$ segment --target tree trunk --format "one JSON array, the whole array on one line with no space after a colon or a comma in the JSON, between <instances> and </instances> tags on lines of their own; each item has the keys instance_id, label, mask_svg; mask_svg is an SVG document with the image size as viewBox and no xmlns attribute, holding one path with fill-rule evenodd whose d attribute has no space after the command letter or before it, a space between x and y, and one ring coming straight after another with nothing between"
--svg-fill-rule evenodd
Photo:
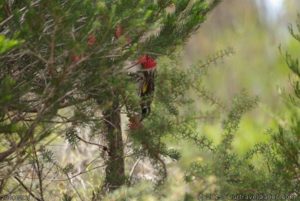
<instances>
[{"instance_id":1,"label":"tree trunk","mask_svg":"<svg viewBox=\"0 0 300 201\"><path fill-rule=\"evenodd\" d=\"M120 111L118 98L114 98L112 107L105 111L104 114L107 130L105 137L107 142L108 150L107 150L109 157L108 157L106 169L105 168L106 176L104 186L107 191L112 191L122 186L125 182L125 170L123 142L122 136L120 116Z\"/></svg>"}]
</instances>

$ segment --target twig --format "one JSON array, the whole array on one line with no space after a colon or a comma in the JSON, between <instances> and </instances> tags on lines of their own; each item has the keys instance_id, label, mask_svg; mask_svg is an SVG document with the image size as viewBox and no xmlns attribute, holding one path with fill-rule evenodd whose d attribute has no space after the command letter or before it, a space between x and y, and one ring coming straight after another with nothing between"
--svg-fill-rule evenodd
<instances>
[{"instance_id":1,"label":"twig","mask_svg":"<svg viewBox=\"0 0 300 201\"><path fill-rule=\"evenodd\" d=\"M72 177L68 176L68 178L64 179L56 179L52 181L66 181L70 179L72 179L82 174L88 173L96 169L101 168L106 166L106 163L103 164L95 167L94 167L88 170L82 171L76 174L71 176ZM116 160L120 158L124 158L135 155L133 154L130 154L126 155L122 157L118 157L113 160Z\"/></svg>"},{"instance_id":2,"label":"twig","mask_svg":"<svg viewBox=\"0 0 300 201\"><path fill-rule=\"evenodd\" d=\"M43 169L40 164L38 158L35 147L34 143L33 146L33 153L34 151L33 155L34 154L36 166L33 164L35 170L37 174L39 183L39 187L41 199L44 200L43 191L43 184L42 173Z\"/></svg>"},{"instance_id":3,"label":"twig","mask_svg":"<svg viewBox=\"0 0 300 201\"><path fill-rule=\"evenodd\" d=\"M29 49L26 51L26 53L31 55L37 58L44 63L47 64L47 60L40 55L41 54L36 53L33 51Z\"/></svg>"},{"instance_id":4,"label":"twig","mask_svg":"<svg viewBox=\"0 0 300 201\"><path fill-rule=\"evenodd\" d=\"M138 158L132 167L129 174L129 180L128 178L129 183L130 183L133 173L135 169L139 162L140 162L141 158Z\"/></svg>"},{"instance_id":5,"label":"twig","mask_svg":"<svg viewBox=\"0 0 300 201\"><path fill-rule=\"evenodd\" d=\"M103 145L92 142L87 141L76 134L75 133L76 138L77 138L81 141L88 144L97 146L102 148L106 148L107 150L107 147Z\"/></svg>"},{"instance_id":6,"label":"twig","mask_svg":"<svg viewBox=\"0 0 300 201\"><path fill-rule=\"evenodd\" d=\"M73 184L71 181L71 179L67 173L66 174L67 178L68 176L68 180L70 184L73 188L76 193L81 201L83 201L83 200L80 193L79 193L77 189Z\"/></svg>"},{"instance_id":7,"label":"twig","mask_svg":"<svg viewBox=\"0 0 300 201\"><path fill-rule=\"evenodd\" d=\"M50 55L49 59L47 63L47 70L51 77L52 76L53 76L55 72L54 66L55 60L54 55L55 57L55 45L56 45L55 43L57 27L58 26L54 25L54 29L52 34L51 37L51 42L49 46L50 46Z\"/></svg>"},{"instance_id":8,"label":"twig","mask_svg":"<svg viewBox=\"0 0 300 201\"><path fill-rule=\"evenodd\" d=\"M33 195L33 191L32 193L23 182L16 176L13 177L18 181L18 182L31 196L38 201L43 201L39 198L34 194Z\"/></svg>"}]
</instances>

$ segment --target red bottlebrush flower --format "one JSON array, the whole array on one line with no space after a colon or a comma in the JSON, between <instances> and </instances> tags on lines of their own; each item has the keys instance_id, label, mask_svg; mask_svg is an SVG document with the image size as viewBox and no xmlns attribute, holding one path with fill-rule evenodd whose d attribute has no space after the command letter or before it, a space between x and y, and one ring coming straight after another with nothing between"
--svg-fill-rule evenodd
<instances>
[{"instance_id":1,"label":"red bottlebrush flower","mask_svg":"<svg viewBox=\"0 0 300 201\"><path fill-rule=\"evenodd\" d=\"M123 30L121 26L122 25L117 25L116 29L115 30L115 36L117 39L122 36L123 32Z\"/></svg>"},{"instance_id":2,"label":"red bottlebrush flower","mask_svg":"<svg viewBox=\"0 0 300 201\"><path fill-rule=\"evenodd\" d=\"M87 42L89 46L93 46L96 42L97 39L96 38L94 34L90 34L88 37Z\"/></svg>"},{"instance_id":3,"label":"red bottlebrush flower","mask_svg":"<svg viewBox=\"0 0 300 201\"><path fill-rule=\"evenodd\" d=\"M138 117L139 116L133 116L129 118L129 122L128 126L130 130L134 130L138 129L142 127L142 125Z\"/></svg>"},{"instance_id":4,"label":"red bottlebrush flower","mask_svg":"<svg viewBox=\"0 0 300 201\"><path fill-rule=\"evenodd\" d=\"M140 57L138 63L141 64L144 69L151 69L155 68L156 64L156 61L154 59L147 55L144 55Z\"/></svg>"},{"instance_id":5,"label":"red bottlebrush flower","mask_svg":"<svg viewBox=\"0 0 300 201\"><path fill-rule=\"evenodd\" d=\"M80 55L73 55L71 58L72 62L76 62L75 63L80 61L81 57Z\"/></svg>"}]
</instances>

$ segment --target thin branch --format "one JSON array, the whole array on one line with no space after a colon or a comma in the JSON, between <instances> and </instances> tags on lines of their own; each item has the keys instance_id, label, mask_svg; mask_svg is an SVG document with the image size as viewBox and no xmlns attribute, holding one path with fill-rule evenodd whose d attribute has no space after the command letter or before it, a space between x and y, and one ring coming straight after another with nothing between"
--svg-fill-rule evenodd
<instances>
[{"instance_id":1,"label":"thin branch","mask_svg":"<svg viewBox=\"0 0 300 201\"><path fill-rule=\"evenodd\" d=\"M47 64L47 60L40 55L41 54L36 53L33 51L29 49L26 51L26 53L31 55L37 58L44 63Z\"/></svg>"},{"instance_id":2,"label":"thin branch","mask_svg":"<svg viewBox=\"0 0 300 201\"><path fill-rule=\"evenodd\" d=\"M103 164L89 169L90 170L85 170L80 172L76 174L71 176L72 177L68 176L68 178L64 179L57 179L52 181L66 181L70 179L72 179L82 174L88 173L99 168L105 167L106 165L106 163ZM130 154L120 157L118 157L112 160L116 160L120 158L124 158L129 157L134 155L134 153L131 154Z\"/></svg>"},{"instance_id":3,"label":"thin branch","mask_svg":"<svg viewBox=\"0 0 300 201\"><path fill-rule=\"evenodd\" d=\"M51 42L49 46L50 46L50 55L49 59L47 63L47 70L51 77L52 76L53 76L55 72L54 66L55 60L55 43L57 27L55 24L53 32L51 36Z\"/></svg>"},{"instance_id":4,"label":"thin branch","mask_svg":"<svg viewBox=\"0 0 300 201\"><path fill-rule=\"evenodd\" d=\"M140 162L141 158L138 158L132 167L129 174L129 180L128 178L129 184L132 178L133 174L133 173L139 162Z\"/></svg>"},{"instance_id":5,"label":"thin branch","mask_svg":"<svg viewBox=\"0 0 300 201\"><path fill-rule=\"evenodd\" d=\"M83 198L82 198L80 193L79 193L77 189L73 184L71 181L71 179L67 173L66 172L66 176L68 177L68 180L70 184L73 188L76 193L81 201L83 201Z\"/></svg>"},{"instance_id":6,"label":"thin branch","mask_svg":"<svg viewBox=\"0 0 300 201\"><path fill-rule=\"evenodd\" d=\"M43 191L43 181L42 176L43 172L42 174L43 169L40 163L39 162L39 161L35 147L34 143L33 145L33 152L35 160L36 165L37 166L33 165L38 177L39 184L39 188L41 199L44 200Z\"/></svg>"},{"instance_id":7,"label":"thin branch","mask_svg":"<svg viewBox=\"0 0 300 201\"><path fill-rule=\"evenodd\" d=\"M76 134L75 133L76 138L77 138L81 141L87 144L98 146L100 148L106 148L106 149L108 148L104 145L99 144L92 142L87 141Z\"/></svg>"},{"instance_id":8,"label":"thin branch","mask_svg":"<svg viewBox=\"0 0 300 201\"><path fill-rule=\"evenodd\" d=\"M28 190L28 187L16 176L13 177L18 181L18 182L31 196L38 201L43 201L39 198L34 194L33 194L32 190L31 192L29 188Z\"/></svg>"}]
</instances>

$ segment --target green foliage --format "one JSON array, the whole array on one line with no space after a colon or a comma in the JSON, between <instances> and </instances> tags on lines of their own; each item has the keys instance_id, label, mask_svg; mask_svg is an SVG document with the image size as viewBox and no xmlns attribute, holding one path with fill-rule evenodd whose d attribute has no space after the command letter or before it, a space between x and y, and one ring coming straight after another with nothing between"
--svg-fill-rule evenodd
<instances>
[{"instance_id":1,"label":"green foliage","mask_svg":"<svg viewBox=\"0 0 300 201\"><path fill-rule=\"evenodd\" d=\"M63 196L62 201L72 201L72 196L71 196L67 194L63 194Z\"/></svg>"},{"instance_id":2,"label":"green foliage","mask_svg":"<svg viewBox=\"0 0 300 201\"><path fill-rule=\"evenodd\" d=\"M178 150L174 149L170 149L166 150L165 156L166 155L172 159L177 161L181 158L181 154Z\"/></svg>"},{"instance_id":3,"label":"green foliage","mask_svg":"<svg viewBox=\"0 0 300 201\"><path fill-rule=\"evenodd\" d=\"M0 35L0 54L4 53L9 50L17 46L22 43L21 41L17 40L12 40L6 39L4 35Z\"/></svg>"},{"instance_id":4,"label":"green foliage","mask_svg":"<svg viewBox=\"0 0 300 201\"><path fill-rule=\"evenodd\" d=\"M257 98L254 99L249 97L246 92L243 92L237 96L233 98L233 104L232 108L229 113L227 119L223 122L224 132L225 130L224 135L221 143L219 147L220 150L223 150L220 152L225 152L232 149L232 143L234 138L234 134L237 132L240 121L243 114L251 109L255 106L257 102Z\"/></svg>"},{"instance_id":5,"label":"green foliage","mask_svg":"<svg viewBox=\"0 0 300 201\"><path fill-rule=\"evenodd\" d=\"M300 190L299 185L300 151L299 134L300 128L299 117L299 79L300 77L298 60L294 58L287 52L285 58L288 66L295 75L293 83L294 93L289 96L286 102L288 110L291 110L292 116L284 125L278 125L277 131L268 131L267 135L270 135L270 141L263 143L257 144L243 156L236 154L232 149L232 143L234 136L238 129L242 115L248 110L256 105L257 99L250 98L243 92L234 99L232 108L223 124L224 132L222 142L212 151L212 159L206 163L202 162L194 162L187 171L185 178L187 182L191 183L196 181L201 182L208 186L215 186L215 188L208 188L199 190L199 194L204 198L209 196L216 195L220 196L220 200L235 200L234 196L240 195L240 199L246 199L246 196L261 196L261 199L268 200L272 196L282 200L298 200ZM216 176L216 181L213 185L208 181L211 175ZM291 27L290 30L291 33L298 41L297 34ZM298 23L298 31L300 31L299 21ZM193 196L195 199L198 195Z\"/></svg>"},{"instance_id":6,"label":"green foliage","mask_svg":"<svg viewBox=\"0 0 300 201\"><path fill-rule=\"evenodd\" d=\"M280 125L277 131L270 132L270 142L258 144L244 156L237 155L231 147L244 114L256 106L257 98L251 97L244 91L232 98L229 109L223 106L213 94L206 89L203 80L211 64L233 53L232 49L221 51L214 56L183 69L183 64L177 59L181 56L177 51L200 26L205 21L207 14L221 1L217 0L181 0L165 1L155 0L112 1L48 0L32 1L1 1L1 8L5 8L5 12L0 14L1 30L6 35L0 35L0 151L1 175L6 175L1 179L0 192L11 193L11 189L17 189L17 192L26 193L38 200L48 200L54 197L65 201L78 199L83 200L87 197L96 200L174 200L171 187L167 161L179 161L183 158L179 147L169 148L169 139L180 143L185 140L195 145L204 157L193 160L180 181L185 181L185 187L190 190L175 198L179 200L198 200L201 196L213 194L222 195L226 201L234 194L257 194L264 193L297 196L300 191L299 183L299 155L300 151L299 138L300 129L299 112L300 87L299 80L300 75L299 60L286 53L286 62L296 77L293 87L295 93L288 99L295 116L285 125ZM137 129L127 129L121 138L125 136L126 142L113 137L121 125L110 121L115 111L120 111L130 118L139 112L140 106L135 83L123 69L127 62L136 63L139 57L145 53L156 59L159 67L155 81L156 90L151 113ZM156 175L151 177L153 183L135 182L130 180L134 171L126 171L127 186L116 186L117 190L112 193L106 193L112 186L107 186L103 177L120 180L115 169L110 175L109 162L118 170L119 158L125 158L126 168L136 166L130 161L138 159L149 159ZM204 123L204 119L215 113L224 115L221 142L217 145L199 129ZM52 149L53 141L61 143L64 139L78 154L72 159L69 152L64 154L75 161L59 161L62 152L69 149ZM88 127L91 133L83 137L84 132L77 132L79 128ZM88 148L96 147L96 152L88 152L80 146L84 143ZM106 142L104 138L122 142L114 146ZM290 28L292 36L299 41L299 33ZM119 26L123 29L121 36L116 36L116 30ZM196 102L210 107L195 108ZM123 144L128 152L123 154ZM57 182L63 187L59 192ZM7 39L22 38L23 41ZM95 38L94 42L90 43L90 37ZM82 153L84 160L80 159L79 153ZM27 171L32 178L28 178ZM24 187L18 190L18 186Z\"/></svg>"},{"instance_id":7,"label":"green foliage","mask_svg":"<svg viewBox=\"0 0 300 201\"><path fill-rule=\"evenodd\" d=\"M130 144L129 150L133 152L132 157L148 157L157 171L157 184L163 184L168 173L164 158L180 159L180 152L167 146L165 139L171 136L180 139L184 138L198 143L199 147L211 145L205 137L196 132L196 124L189 123L193 114L188 118L177 108L194 101L185 97L186 93L196 87L191 82L198 83L200 78L190 76L190 71L178 70L178 62L174 67L171 60L164 62L165 57L174 53L204 21L206 16L217 4L219 0L205 1L159 1L153 0L135 1L87 1L71 0L12 1L4 0L0 5L6 11L0 14L1 30L5 35L0 37L0 92L0 135L1 139L0 164L6 177L2 180L12 186L21 185L26 193L38 200L47 200L49 196L56 196L64 200L72 200L76 196L82 200L81 193L90 197L97 191L96 183L101 188L95 198L102 197L106 188L105 183L97 183L104 177L108 178L115 177L118 171L109 171L108 164L115 164L113 168L118 169L117 159L129 157L122 152L123 141L119 139L119 146L114 146L114 135L119 132L120 122L111 122L111 120L117 121L116 112L122 109L127 116L131 116L139 112L140 105L135 83L123 69L128 62L136 63L140 56L146 54L156 59L160 66L156 81L157 90L152 113L143 123L143 127L135 131L129 130L126 143ZM90 147L97 147L96 159L88 158L80 162L80 166L77 170L73 161L64 163L59 162L61 150L50 149L53 141L62 142L62 136L76 151L86 153L80 149L80 144L84 143ZM80 189L72 182L76 179L92 184L86 189ZM56 188L56 178L67 186L68 191L51 191ZM87 127L93 132L87 136L81 137L84 133L76 132L78 127ZM13 177L17 171L33 172L32 181L22 174ZM46 191L44 178L50 178L51 188ZM1 185L0 191L10 193L9 186ZM21 42L5 38L21 38L23 43L17 48L13 48ZM103 172L91 173L91 170L106 169L107 176ZM120 36L115 35L119 26L123 29ZM32 160L27 166L26 160ZM104 139L111 139L110 143Z\"/></svg>"},{"instance_id":8,"label":"green foliage","mask_svg":"<svg viewBox=\"0 0 300 201\"><path fill-rule=\"evenodd\" d=\"M210 4L206 1L196 1L191 5L190 1L180 0L178 1L174 1L175 12L171 13L166 13L162 21L162 25L158 35L156 36L150 37L148 41L146 42L145 47L151 51L154 51L161 54L170 54L174 49L178 45L183 43L188 36L192 33L199 28L200 25L205 19L206 14L212 9L220 2L219 0L213 1Z\"/></svg>"},{"instance_id":9,"label":"green foliage","mask_svg":"<svg viewBox=\"0 0 300 201\"><path fill-rule=\"evenodd\" d=\"M284 54L287 64L296 77L293 83L294 93L290 97L288 105L293 117L285 124L278 126L278 130L268 132L271 141L255 145L245 156L235 153L232 145L244 114L257 106L258 99L251 97L244 91L231 98L229 107L224 107L212 93L208 91L203 83L203 78L209 71L208 66L233 53L232 49L221 51L214 56L185 68L179 60L179 46L184 44L190 35L196 31L205 19L208 12L216 6L219 1L193 1L185 0L163 1L79 1L59 0L50 1L42 0L37 2L27 1L13 2L9 12L0 15L0 19L6 19L1 29L5 30L5 36L0 35L0 139L0 162L2 174L0 191L9 193L18 186L24 187L17 192L26 193L41 200L46 200L53 196L63 200L73 200L91 196L95 200L174 200L170 192L176 192L169 183L175 174L174 180L185 181L184 186L190 190L175 198L179 200L198 200L202 196L221 195L223 200L230 200L232 195L271 194L278 194L297 197L300 190L299 182L300 124L299 108L300 90L299 83L300 73L299 60L288 53ZM151 113L137 129L127 129L123 136L127 140L118 145L125 146L128 153L113 152L120 147L108 147L105 137L113 139L113 135L107 135L109 127L120 127L109 120L105 111L119 110L129 117L139 113L140 107L135 83L122 68L129 61L135 63L140 56L147 53L157 60L158 68L155 83L156 89ZM112 193L107 193L104 178L122 179L113 174L107 176L102 169L108 168L107 163L126 157L126 168L133 168L130 172L126 169L125 177L128 186L123 186ZM180 144L183 140L192 143L201 153L201 158L196 158L178 179L176 169L169 172L170 167L167 161L177 162L182 159ZM223 115L221 141L218 145L199 129L210 115L217 113ZM153 183L144 183L140 180L131 181L135 166L132 159L149 159L155 175L151 177ZM59 161L62 152L69 150L60 148L52 150L53 141L61 143L63 140L72 146L72 150L83 155L84 160L76 155L74 161ZM83 133L76 129L84 127L90 128L90 133L82 138ZM119 38L114 35L118 26L122 26L123 32ZM96 152L89 152L81 147L83 143L87 148L96 147ZM299 41L299 33L290 28L292 36ZM15 49L21 42L6 38L23 38L22 45ZM170 141L174 141L180 145L170 149ZM90 46L89 39L92 35L97 41ZM65 188L58 192L57 182ZM31 172L32 179L27 177L26 172ZM201 108L193 107L200 102ZM67 158L72 154L65 153Z\"/></svg>"},{"instance_id":10,"label":"green foliage","mask_svg":"<svg viewBox=\"0 0 300 201\"><path fill-rule=\"evenodd\" d=\"M78 142L77 133L77 131L73 128L75 127L71 127L67 129L65 135L65 137L68 143L74 148L75 148Z\"/></svg>"}]
</instances>

